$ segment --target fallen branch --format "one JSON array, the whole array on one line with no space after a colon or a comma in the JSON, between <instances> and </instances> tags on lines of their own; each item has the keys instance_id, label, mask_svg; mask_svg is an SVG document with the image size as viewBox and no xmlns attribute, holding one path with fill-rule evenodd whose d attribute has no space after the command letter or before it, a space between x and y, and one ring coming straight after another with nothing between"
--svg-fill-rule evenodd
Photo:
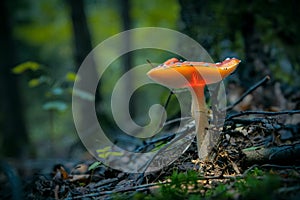
<instances>
[{"instance_id":1,"label":"fallen branch","mask_svg":"<svg viewBox=\"0 0 300 200\"><path fill-rule=\"evenodd\" d=\"M92 192L88 194L86 194L70 197L72 198L64 198L67 200L75 199L92 198L96 198L102 196L108 195L112 195L117 193L121 193L133 191L138 191L153 190L157 189L161 186L164 185L169 184L172 182L168 180L167 181L161 182L157 182L153 183L145 184L129 187L112 190L102 191ZM222 180L235 179L238 177L244 177L240 175L236 176L237 175L220 175L218 176L204 176L198 177L197 184L202 185L203 185L203 181L210 180Z\"/></svg>"},{"instance_id":2,"label":"fallen branch","mask_svg":"<svg viewBox=\"0 0 300 200\"><path fill-rule=\"evenodd\" d=\"M192 133L195 129L195 127L193 126L186 126L183 130L176 133L176 137L169 143L164 146L160 149L158 151L147 163L144 167L144 172L145 172L155 158L170 147L171 145L185 137L187 134Z\"/></svg>"},{"instance_id":3,"label":"fallen branch","mask_svg":"<svg viewBox=\"0 0 300 200\"><path fill-rule=\"evenodd\" d=\"M291 115L296 114L300 114L300 110L288 110L284 111L275 112L261 111L242 111L236 114L229 115L226 119L227 120L225 121L230 120L234 118L246 115L250 115L254 114L259 115L264 115L273 116L287 114Z\"/></svg>"},{"instance_id":4,"label":"fallen branch","mask_svg":"<svg viewBox=\"0 0 300 200\"><path fill-rule=\"evenodd\" d=\"M292 163L299 162L300 160L300 159L296 159L300 157L300 143L297 143L297 144L272 147L253 147L241 150L246 155L245 160L248 163Z\"/></svg>"},{"instance_id":5,"label":"fallen branch","mask_svg":"<svg viewBox=\"0 0 300 200\"><path fill-rule=\"evenodd\" d=\"M260 86L264 84L271 79L269 78L271 77L267 76L265 77L254 85L249 88L236 102L224 109L227 111L230 111L231 110L238 104L249 94L255 90Z\"/></svg>"}]
</instances>

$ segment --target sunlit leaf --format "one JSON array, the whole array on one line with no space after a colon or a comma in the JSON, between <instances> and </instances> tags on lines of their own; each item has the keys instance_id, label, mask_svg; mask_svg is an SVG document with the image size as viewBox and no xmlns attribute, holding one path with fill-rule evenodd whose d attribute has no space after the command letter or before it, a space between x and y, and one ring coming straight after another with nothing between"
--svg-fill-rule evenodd
<instances>
[{"instance_id":1,"label":"sunlit leaf","mask_svg":"<svg viewBox=\"0 0 300 200\"><path fill-rule=\"evenodd\" d=\"M119 152L104 152L106 153L102 153L98 154L98 157L101 158L106 159L111 156L115 157L113 156L119 156L117 157L123 156L123 153Z\"/></svg>"},{"instance_id":2,"label":"sunlit leaf","mask_svg":"<svg viewBox=\"0 0 300 200\"><path fill-rule=\"evenodd\" d=\"M74 91L73 89L73 95L75 95L83 99L91 101L94 101L95 98L93 94L90 93L79 89L75 89Z\"/></svg>"},{"instance_id":3,"label":"sunlit leaf","mask_svg":"<svg viewBox=\"0 0 300 200\"><path fill-rule=\"evenodd\" d=\"M40 76L39 78L35 78L30 80L28 83L29 87L34 87L38 86L43 83L47 82L48 78L44 76Z\"/></svg>"},{"instance_id":4,"label":"sunlit leaf","mask_svg":"<svg viewBox=\"0 0 300 200\"><path fill-rule=\"evenodd\" d=\"M62 88L58 87L54 88L51 90L51 92L54 96L55 95L62 95L64 91Z\"/></svg>"},{"instance_id":5,"label":"sunlit leaf","mask_svg":"<svg viewBox=\"0 0 300 200\"><path fill-rule=\"evenodd\" d=\"M49 98L55 96L59 96L63 94L64 94L65 90L64 89L59 87L54 87L56 88L52 88L49 92L48 90L45 94L45 96Z\"/></svg>"},{"instance_id":6,"label":"sunlit leaf","mask_svg":"<svg viewBox=\"0 0 300 200\"><path fill-rule=\"evenodd\" d=\"M39 85L40 83L39 79L37 78L35 79L31 79L28 83L29 87L35 87Z\"/></svg>"},{"instance_id":7,"label":"sunlit leaf","mask_svg":"<svg viewBox=\"0 0 300 200\"><path fill-rule=\"evenodd\" d=\"M41 68L39 67L42 66L38 63L30 61L29 61L18 65L12 69L12 72L16 74L20 74L24 72L25 71L30 70L35 71Z\"/></svg>"},{"instance_id":8,"label":"sunlit leaf","mask_svg":"<svg viewBox=\"0 0 300 200\"><path fill-rule=\"evenodd\" d=\"M77 76L76 74L72 72L68 72L66 75L66 77L65 77L67 81L72 82L74 82L76 80Z\"/></svg>"},{"instance_id":9,"label":"sunlit leaf","mask_svg":"<svg viewBox=\"0 0 300 200\"><path fill-rule=\"evenodd\" d=\"M88 171L93 170L100 166L102 163L98 161L96 162L94 162L90 167L89 165Z\"/></svg>"},{"instance_id":10,"label":"sunlit leaf","mask_svg":"<svg viewBox=\"0 0 300 200\"><path fill-rule=\"evenodd\" d=\"M66 103L62 101L52 101L48 102L43 105L43 109L46 110L52 110L61 111L65 111L67 108L68 107Z\"/></svg>"},{"instance_id":11,"label":"sunlit leaf","mask_svg":"<svg viewBox=\"0 0 300 200\"><path fill-rule=\"evenodd\" d=\"M109 146L105 147L101 149L97 149L96 152L99 153L107 152L111 150L111 148L112 147Z\"/></svg>"},{"instance_id":12,"label":"sunlit leaf","mask_svg":"<svg viewBox=\"0 0 300 200\"><path fill-rule=\"evenodd\" d=\"M98 153L98 157L101 158L106 159L110 156L121 156L124 154L121 152L115 152L111 151L111 147L107 146L109 147L106 147L101 149L97 149L96 152Z\"/></svg>"}]
</instances>

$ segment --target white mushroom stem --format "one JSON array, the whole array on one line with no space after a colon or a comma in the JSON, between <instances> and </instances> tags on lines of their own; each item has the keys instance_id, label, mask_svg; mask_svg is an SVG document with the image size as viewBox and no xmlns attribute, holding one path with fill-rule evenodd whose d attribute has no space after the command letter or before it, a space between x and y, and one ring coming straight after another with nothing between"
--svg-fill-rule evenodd
<instances>
[{"instance_id":1,"label":"white mushroom stem","mask_svg":"<svg viewBox=\"0 0 300 200\"><path fill-rule=\"evenodd\" d=\"M206 147L205 149L201 148L203 142L205 138L207 129L208 129L208 122L206 105L204 91L204 87L206 87L201 85L199 86L195 86L191 87L192 101L192 106L191 111L192 115L195 120L196 133L197 143L198 155L200 159L206 158L208 154Z\"/></svg>"}]
</instances>

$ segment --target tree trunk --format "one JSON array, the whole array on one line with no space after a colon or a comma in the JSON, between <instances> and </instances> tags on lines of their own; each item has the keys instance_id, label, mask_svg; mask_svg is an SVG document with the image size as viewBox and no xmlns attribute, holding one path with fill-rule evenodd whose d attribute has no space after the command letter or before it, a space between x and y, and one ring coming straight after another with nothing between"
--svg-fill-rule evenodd
<instances>
[{"instance_id":1,"label":"tree trunk","mask_svg":"<svg viewBox=\"0 0 300 200\"><path fill-rule=\"evenodd\" d=\"M179 0L179 2L181 9L180 13L181 17L181 21L182 20L184 24L183 28L183 32L194 39L202 44L206 42L204 41L200 41L204 39L202 39L200 34L201 28L201 26L206 19L204 15L204 10L207 3L206 0L187 0L189 1L183 0ZM207 48L207 46L203 45Z\"/></svg>"},{"instance_id":2,"label":"tree trunk","mask_svg":"<svg viewBox=\"0 0 300 200\"><path fill-rule=\"evenodd\" d=\"M253 12L247 12L241 15L241 19L243 19L241 30L244 39L245 53L245 68L238 70L240 73L240 80L243 80L243 86L248 87L254 83L258 82L263 76L270 75L270 71L268 67L264 64L268 62L266 54L263 50L264 48L259 35L255 27L256 26L255 21L255 17ZM260 74L259 76L256 74Z\"/></svg>"},{"instance_id":3,"label":"tree trunk","mask_svg":"<svg viewBox=\"0 0 300 200\"><path fill-rule=\"evenodd\" d=\"M90 33L88 26L85 12L84 8L84 4L83 0L79 0L75 1L71 0L68 0L71 12L71 16L73 27L75 50L74 55L75 53L75 59L76 69L78 70L85 58L92 50L92 45ZM95 104L98 108L102 99L99 90L97 89L95 96ZM97 75L97 71L95 62L93 62L94 64L95 76ZM99 80L98 87L100 87L100 82Z\"/></svg>"},{"instance_id":4,"label":"tree trunk","mask_svg":"<svg viewBox=\"0 0 300 200\"><path fill-rule=\"evenodd\" d=\"M29 141L27 132L24 121L20 94L18 84L18 80L16 76L10 70L17 64L14 44L14 40L12 34L12 26L10 20L12 17L9 12L7 1L3 0L4 1L0 1L0 10L1 14L0 23L0 42L1 46L0 61L0 94L1 98L0 100L1 110L0 127L2 131L2 135L0 139L1 143L1 152L4 156L15 157L24 157L28 153Z\"/></svg>"},{"instance_id":5,"label":"tree trunk","mask_svg":"<svg viewBox=\"0 0 300 200\"><path fill-rule=\"evenodd\" d=\"M130 5L130 0L120 0L122 27L123 31L129 30L131 28ZM129 52L122 56L123 72L124 73L128 72L132 67L132 52ZM129 77L125 80L127 80L124 86L124 97L126 98L131 98L125 96L129 95L125 92L132 90L133 86L133 84L132 80L134 80L134 76L133 78L129 73L128 75ZM131 47L131 36L127 31L127 34L124 34L123 43L122 47L128 52ZM133 99L131 99L129 107L130 109L131 118L135 116L135 104ZM124 106L128 106L129 105L124 105Z\"/></svg>"},{"instance_id":6,"label":"tree trunk","mask_svg":"<svg viewBox=\"0 0 300 200\"><path fill-rule=\"evenodd\" d=\"M78 69L85 58L92 49L91 39L90 34L87 23L86 16L84 9L84 5L83 0L78 0L76 1L68 0L71 10L71 15L73 27L74 38L75 48L75 53L74 51L75 57L76 66Z\"/></svg>"}]
</instances>

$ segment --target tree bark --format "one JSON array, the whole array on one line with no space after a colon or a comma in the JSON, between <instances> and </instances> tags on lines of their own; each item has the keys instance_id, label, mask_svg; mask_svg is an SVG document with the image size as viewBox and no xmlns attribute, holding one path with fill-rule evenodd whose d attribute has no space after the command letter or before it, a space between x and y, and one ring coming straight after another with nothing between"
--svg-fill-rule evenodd
<instances>
[{"instance_id":1,"label":"tree bark","mask_svg":"<svg viewBox=\"0 0 300 200\"><path fill-rule=\"evenodd\" d=\"M254 147L246 149L243 149L243 153L245 154L245 161L248 163L262 164L263 163L277 163L290 165L292 164L299 163L300 161L299 157L300 153L300 144L295 144L291 145L287 145L272 147L266 148L268 147Z\"/></svg>"},{"instance_id":2,"label":"tree bark","mask_svg":"<svg viewBox=\"0 0 300 200\"><path fill-rule=\"evenodd\" d=\"M263 45L260 39L259 33L257 32L256 27L255 17L253 12L246 12L241 15L241 19L244 19L241 28L241 32L243 36L245 49L244 48L245 54L245 68L238 70L240 74L240 80L243 80L242 83L245 87L247 87L252 84L258 82L262 75L263 76L270 75L270 71L266 64L268 61L266 54L263 50ZM258 73L261 76L257 76Z\"/></svg>"},{"instance_id":3,"label":"tree bark","mask_svg":"<svg viewBox=\"0 0 300 200\"><path fill-rule=\"evenodd\" d=\"M74 55L75 53L75 62L77 69L78 69L85 58L92 49L91 38L87 23L86 15L84 9L84 4L83 0L71 1L73 0L68 0L71 10L71 16L73 27L74 38L75 48Z\"/></svg>"},{"instance_id":4,"label":"tree bark","mask_svg":"<svg viewBox=\"0 0 300 200\"><path fill-rule=\"evenodd\" d=\"M85 58L92 50L92 46L91 37L87 22L86 14L84 8L84 4L83 0L78 0L76 1L72 0L68 0L71 12L71 17L73 26L73 30L75 47L74 53L75 57L76 70L78 70ZM95 100L96 110L98 110L102 99L99 90L97 89L95 96ZM95 62L90 62L95 64L93 64L95 72L95 76L97 76L97 71ZM98 88L99 88L101 84L100 80L99 79Z\"/></svg>"},{"instance_id":5,"label":"tree bark","mask_svg":"<svg viewBox=\"0 0 300 200\"><path fill-rule=\"evenodd\" d=\"M20 158L26 156L28 152L29 142L28 134L26 128L23 116L22 102L18 84L18 80L16 76L10 70L17 64L16 51L14 44L14 40L12 34L12 25L10 20L12 17L9 9L7 3L9 2L4 0L0 2L0 10L1 14L0 23L0 42L1 46L0 61L0 97L1 95L0 104L1 114L0 123L0 127L2 131L1 142L1 153L5 156L14 157L18 157Z\"/></svg>"},{"instance_id":6,"label":"tree bark","mask_svg":"<svg viewBox=\"0 0 300 200\"><path fill-rule=\"evenodd\" d=\"M120 0L121 11L122 25L123 31L129 30L131 28L130 5L130 0ZM131 69L132 65L132 54L133 53L129 52L122 56L123 70L125 74L127 72ZM124 35L123 42L123 48L128 52L131 46L131 35L128 33ZM129 77L132 75L128 74L128 78L125 84L124 92L125 91L132 90L133 86L132 79L133 81L133 77ZM134 99L131 99L130 104L130 111L131 117L135 117L135 104L133 100ZM129 98L131 97L126 97Z\"/></svg>"}]
</instances>

